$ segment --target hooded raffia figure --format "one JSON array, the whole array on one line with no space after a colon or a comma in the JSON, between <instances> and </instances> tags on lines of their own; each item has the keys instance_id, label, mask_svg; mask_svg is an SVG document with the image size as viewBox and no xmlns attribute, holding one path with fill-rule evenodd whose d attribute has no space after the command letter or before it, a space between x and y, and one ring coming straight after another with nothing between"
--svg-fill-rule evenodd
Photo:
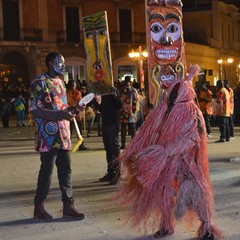
<instances>
[{"instance_id":1,"label":"hooded raffia figure","mask_svg":"<svg viewBox=\"0 0 240 240\"><path fill-rule=\"evenodd\" d=\"M190 72L186 79L174 82L169 90L169 94L168 101L163 102L150 113L146 121L136 136L130 143L120 157L124 171L122 175L127 172L127 176L122 180L116 198L129 208L129 219L132 223L132 227L147 227L150 222L153 229L159 229L153 237L160 238L174 233L175 220L181 219L184 215L191 216L191 222L195 214L201 222L197 235L198 239L205 240L217 239L221 237L221 233L213 224L214 205L213 192L210 180L206 138L206 133L204 121L202 114L195 102L196 95L191 82L192 77L198 72L199 67L195 65L191 67Z\"/></svg>"},{"instance_id":2,"label":"hooded raffia figure","mask_svg":"<svg viewBox=\"0 0 240 240\"><path fill-rule=\"evenodd\" d=\"M185 74L185 59L182 26L181 0L147 0L146 4L147 10L147 24L148 48L149 56L148 61L150 78L150 102L157 106L151 111L144 124L119 158L122 164L122 180L116 197L124 206L128 206L129 213L128 218L133 227L139 228L144 227L146 231L150 225L153 230L159 230L154 234L154 238L161 238L174 233L175 221L180 219L184 216L188 217L189 223L193 220L195 215L201 223L197 235L199 240L212 240L221 238L222 234L213 224L214 206L214 199L212 186L210 182L206 132L204 119L200 110L195 102L196 96L191 80L197 75L200 69L198 65L191 66L188 75Z\"/></svg>"}]
</instances>

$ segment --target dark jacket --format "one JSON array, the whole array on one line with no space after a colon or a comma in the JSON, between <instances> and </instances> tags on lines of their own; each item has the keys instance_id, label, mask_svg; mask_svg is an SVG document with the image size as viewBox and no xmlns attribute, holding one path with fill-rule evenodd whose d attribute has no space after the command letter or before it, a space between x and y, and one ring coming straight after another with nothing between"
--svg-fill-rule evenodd
<instances>
[{"instance_id":1,"label":"dark jacket","mask_svg":"<svg viewBox=\"0 0 240 240\"><path fill-rule=\"evenodd\" d=\"M101 113L102 119L102 124L104 125L119 124L120 116L120 110L122 107L122 103L119 95L111 94L107 94L109 95L103 95L102 98L100 106L95 100L93 104Z\"/></svg>"}]
</instances>

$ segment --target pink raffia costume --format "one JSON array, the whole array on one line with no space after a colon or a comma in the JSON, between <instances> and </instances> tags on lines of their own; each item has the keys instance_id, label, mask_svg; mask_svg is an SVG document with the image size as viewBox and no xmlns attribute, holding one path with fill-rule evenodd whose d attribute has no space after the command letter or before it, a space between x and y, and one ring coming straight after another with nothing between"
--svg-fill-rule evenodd
<instances>
[{"instance_id":1,"label":"pink raffia costume","mask_svg":"<svg viewBox=\"0 0 240 240\"><path fill-rule=\"evenodd\" d=\"M192 224L195 215L201 223L197 233L198 239L205 240L210 240L222 238L222 234L214 225L214 196L209 174L209 167L207 147L207 140L204 120L201 112L195 101L196 95L191 81L198 73L200 69L198 65L192 65L187 76L175 72L175 64L181 65L183 72L185 65L183 55L179 53L179 58L174 59L179 63L174 63L170 58L175 56L154 53L154 49L159 52L162 46L165 51L174 41L174 35L170 41L163 25L164 14L163 7L167 8L168 22L170 17L169 10L170 6L178 7L182 4L180 0L158 1L149 0L146 7L160 7L160 13L154 8L154 14L156 14L155 22L149 24L152 26L157 25L164 29L163 33L159 33L161 40L157 44L161 47L156 48L149 47L149 56L154 55L159 57L159 62L155 61L150 62L153 66L149 66L152 71L159 69L171 69L171 71L166 71L158 73L159 78L155 75L156 79L161 87L165 91L167 98L159 103L149 114L144 124L125 150L120 156L120 160L122 164L122 178L116 198L120 201L122 205L128 207L128 219L132 226L139 229L144 228L146 232L150 225L153 231L158 230L154 235L155 238L160 238L174 233L175 225L176 220L180 220L184 215ZM171 34L180 24L178 19L175 28L171 28ZM167 78L172 79L171 83L160 81ZM159 20L156 24L156 19L158 14L162 15ZM172 43L166 43L163 39L164 37ZM150 8L148 8L147 15L151 14ZM182 37L182 33L178 32L178 36ZM165 58L164 65L161 61ZM174 21L178 18L174 15ZM150 41L156 41L156 37ZM152 20L155 17L150 16ZM156 34L157 27L154 30ZM181 53L184 49L181 47Z\"/></svg>"},{"instance_id":2,"label":"pink raffia costume","mask_svg":"<svg viewBox=\"0 0 240 240\"><path fill-rule=\"evenodd\" d=\"M214 205L213 192L209 176L209 170L206 137L205 123L201 112L195 102L196 96L190 78L192 77L191 72L185 80L176 81L171 87L169 96L173 96L174 103L169 97L169 101L164 102L152 110L143 126L127 147L120 157L124 169L128 174L127 178L122 181L117 194L117 198L125 205L129 207L129 218L132 222L132 227L138 227L142 225L147 228L148 219L151 223L154 230L156 228L160 229L154 236L161 237L174 232L175 219L181 219L186 213L190 216L197 215L201 223L198 233L198 239L213 239L221 237L221 233L216 228L213 224ZM206 235L211 235L216 238L206 238ZM195 71L197 67L194 65L192 71Z\"/></svg>"}]
</instances>

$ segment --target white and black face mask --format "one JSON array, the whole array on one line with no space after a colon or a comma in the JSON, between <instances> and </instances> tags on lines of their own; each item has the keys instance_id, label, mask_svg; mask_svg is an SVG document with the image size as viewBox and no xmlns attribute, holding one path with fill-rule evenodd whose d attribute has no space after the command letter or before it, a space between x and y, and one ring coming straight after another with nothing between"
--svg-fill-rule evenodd
<instances>
[{"instance_id":1,"label":"white and black face mask","mask_svg":"<svg viewBox=\"0 0 240 240\"><path fill-rule=\"evenodd\" d=\"M65 73L65 61L63 56L61 55L60 55L56 57L53 62L54 64L53 63L53 68L56 74L60 75L64 75Z\"/></svg>"}]
</instances>

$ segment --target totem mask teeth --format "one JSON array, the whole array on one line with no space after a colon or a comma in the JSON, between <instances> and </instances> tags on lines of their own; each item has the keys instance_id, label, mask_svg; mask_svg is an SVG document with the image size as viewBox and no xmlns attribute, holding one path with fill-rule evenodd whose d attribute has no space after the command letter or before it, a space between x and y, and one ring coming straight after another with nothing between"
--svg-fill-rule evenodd
<instances>
[{"instance_id":1,"label":"totem mask teeth","mask_svg":"<svg viewBox=\"0 0 240 240\"><path fill-rule=\"evenodd\" d=\"M160 49L156 51L156 54L157 58L162 60L167 59L176 59L178 54L178 51L175 49Z\"/></svg>"}]
</instances>

